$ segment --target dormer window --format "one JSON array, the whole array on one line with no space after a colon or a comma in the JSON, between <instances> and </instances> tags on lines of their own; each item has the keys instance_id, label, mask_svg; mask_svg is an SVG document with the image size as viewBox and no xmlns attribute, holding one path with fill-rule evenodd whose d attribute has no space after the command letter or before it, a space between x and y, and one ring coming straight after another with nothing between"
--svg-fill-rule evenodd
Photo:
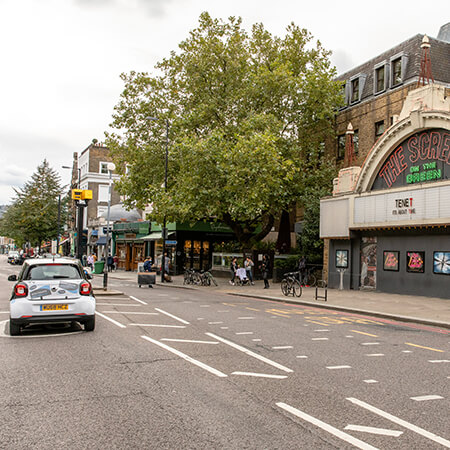
<instances>
[{"instance_id":1,"label":"dormer window","mask_svg":"<svg viewBox=\"0 0 450 450\"><path fill-rule=\"evenodd\" d=\"M357 78L351 81L351 102L353 103L359 101L359 78Z\"/></svg>"},{"instance_id":2,"label":"dormer window","mask_svg":"<svg viewBox=\"0 0 450 450\"><path fill-rule=\"evenodd\" d=\"M361 101L365 83L367 75L360 73L350 78L348 86L349 86L349 100L351 104Z\"/></svg>"},{"instance_id":3,"label":"dormer window","mask_svg":"<svg viewBox=\"0 0 450 450\"><path fill-rule=\"evenodd\" d=\"M383 60L383 62L375 66L374 71L374 94L377 94L382 92L386 90L387 86L388 70L387 62Z\"/></svg>"},{"instance_id":4,"label":"dormer window","mask_svg":"<svg viewBox=\"0 0 450 450\"><path fill-rule=\"evenodd\" d=\"M405 79L406 69L408 58L406 54L399 54L392 57L390 61L391 71L391 77L390 81L391 87L397 86L403 83Z\"/></svg>"}]
</instances>

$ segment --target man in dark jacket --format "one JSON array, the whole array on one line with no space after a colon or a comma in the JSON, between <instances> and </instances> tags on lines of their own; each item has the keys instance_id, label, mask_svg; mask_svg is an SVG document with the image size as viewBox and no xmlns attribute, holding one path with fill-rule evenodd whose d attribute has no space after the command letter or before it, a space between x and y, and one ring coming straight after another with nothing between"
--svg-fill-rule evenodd
<instances>
[{"instance_id":1,"label":"man in dark jacket","mask_svg":"<svg viewBox=\"0 0 450 450\"><path fill-rule=\"evenodd\" d=\"M261 268L262 277L264 281L264 289L268 289L269 287L269 282L268 280L270 272L270 263L269 259L267 255L264 255L263 258L260 268Z\"/></svg>"}]
</instances>

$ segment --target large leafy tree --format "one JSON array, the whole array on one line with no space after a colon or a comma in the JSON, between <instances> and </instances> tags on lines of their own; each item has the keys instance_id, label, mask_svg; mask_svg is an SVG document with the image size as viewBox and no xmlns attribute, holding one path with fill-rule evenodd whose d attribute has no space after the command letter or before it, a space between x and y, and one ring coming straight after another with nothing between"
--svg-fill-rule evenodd
<instances>
[{"instance_id":1,"label":"large leafy tree","mask_svg":"<svg viewBox=\"0 0 450 450\"><path fill-rule=\"evenodd\" d=\"M142 207L150 202L153 207L152 217L162 223L163 218L182 221L217 220L229 225L243 246L263 238L271 229L282 210L289 209L305 196L305 181L324 169L322 144L331 131L332 117L340 99L340 86L332 80L335 73L329 62L329 54L306 30L290 24L284 38L274 37L260 24L254 25L250 35L241 27L241 19L231 18L226 22L211 18L206 12L200 16L199 25L179 47L179 51L157 65L158 76L133 72L121 75L126 85L113 116L112 133L107 133L107 143L124 176L118 184L128 203ZM164 185L164 160L166 123L170 123L169 142L168 184Z\"/></svg>"},{"instance_id":2,"label":"large leafy tree","mask_svg":"<svg viewBox=\"0 0 450 450\"><path fill-rule=\"evenodd\" d=\"M58 208L59 198L62 194L61 181L59 175L50 167L48 161L44 160L33 174L30 181L26 182L23 187L15 190L16 196L13 202L8 208L0 224L0 234L13 238L17 244L21 245L27 242L34 246L40 246L42 241L56 238L58 233ZM62 200L61 205L61 218L60 223L64 223L65 206L66 202Z\"/></svg>"}]
</instances>

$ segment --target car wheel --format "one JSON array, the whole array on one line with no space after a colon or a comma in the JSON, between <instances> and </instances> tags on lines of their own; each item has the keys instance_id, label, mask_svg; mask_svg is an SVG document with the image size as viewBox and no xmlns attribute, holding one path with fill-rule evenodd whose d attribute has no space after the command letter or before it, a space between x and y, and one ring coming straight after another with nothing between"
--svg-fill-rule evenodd
<instances>
[{"instance_id":1,"label":"car wheel","mask_svg":"<svg viewBox=\"0 0 450 450\"><path fill-rule=\"evenodd\" d=\"M12 336L16 336L20 335L21 328L20 325L19 325L15 323L10 320L9 328L10 330L10 335Z\"/></svg>"},{"instance_id":2,"label":"car wheel","mask_svg":"<svg viewBox=\"0 0 450 450\"><path fill-rule=\"evenodd\" d=\"M95 316L91 316L84 324L84 328L86 332L94 331L95 327Z\"/></svg>"}]
</instances>

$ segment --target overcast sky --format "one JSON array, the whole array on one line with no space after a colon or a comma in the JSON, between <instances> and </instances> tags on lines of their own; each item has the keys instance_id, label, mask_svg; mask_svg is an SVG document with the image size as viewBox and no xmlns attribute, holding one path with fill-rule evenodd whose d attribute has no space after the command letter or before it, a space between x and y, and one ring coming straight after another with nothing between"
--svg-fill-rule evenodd
<instances>
[{"instance_id":1,"label":"overcast sky","mask_svg":"<svg viewBox=\"0 0 450 450\"><path fill-rule=\"evenodd\" d=\"M72 155L85 149L93 139L103 140L115 105L123 88L120 73L134 70L152 72L156 63L169 55L197 24L200 13L207 10L212 16L225 19L232 15L242 17L245 29L250 30L252 24L260 22L273 34L283 36L290 21L309 30L325 47L333 52L332 61L340 74L421 32L436 38L440 27L449 20L443 12L448 11L448 0L415 1L340 2L335 0L315 1L283 0L0 0L0 31L1 53L0 90L0 204L9 204L14 194L12 187L22 187L45 157L60 174L64 184L69 183L71 171L62 169L62 165L72 166Z\"/></svg>"}]
</instances>

